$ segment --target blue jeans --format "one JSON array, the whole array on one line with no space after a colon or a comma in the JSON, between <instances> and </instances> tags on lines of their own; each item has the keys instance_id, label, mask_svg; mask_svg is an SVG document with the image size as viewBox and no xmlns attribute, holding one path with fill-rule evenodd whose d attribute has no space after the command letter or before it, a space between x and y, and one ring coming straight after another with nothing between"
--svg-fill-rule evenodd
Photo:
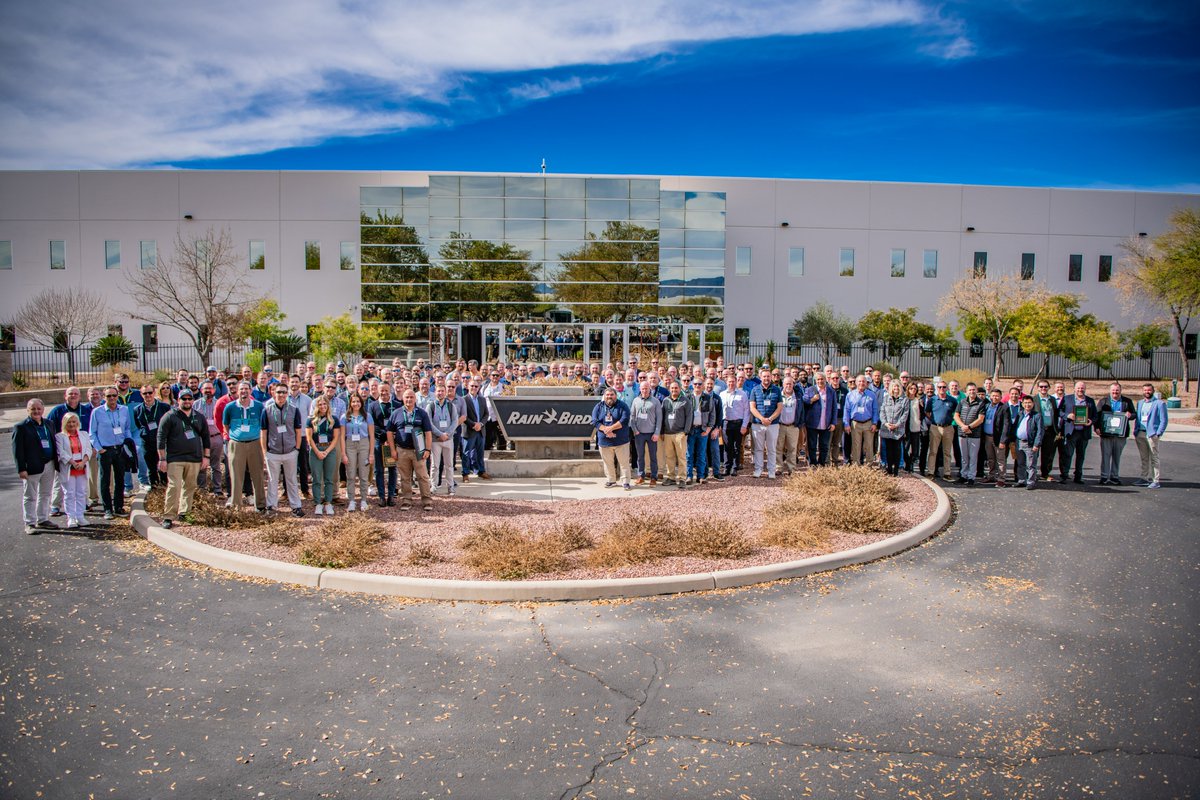
<instances>
[{"instance_id":1,"label":"blue jeans","mask_svg":"<svg viewBox=\"0 0 1200 800\"><path fill-rule=\"evenodd\" d=\"M703 477L707 466L707 438L701 433L700 429L693 428L687 439L687 475L689 479L694 477L698 479Z\"/></svg>"},{"instance_id":2,"label":"blue jeans","mask_svg":"<svg viewBox=\"0 0 1200 800\"><path fill-rule=\"evenodd\" d=\"M827 429L808 427L807 439L808 461L810 466L816 465L825 466L828 462L831 432Z\"/></svg>"},{"instance_id":3,"label":"blue jeans","mask_svg":"<svg viewBox=\"0 0 1200 800\"><path fill-rule=\"evenodd\" d=\"M656 434L648 433L636 433L634 437L635 451L637 455L637 469L640 477L650 479L656 479L658 474L657 454L658 444L651 439Z\"/></svg>"},{"instance_id":4,"label":"blue jeans","mask_svg":"<svg viewBox=\"0 0 1200 800\"><path fill-rule=\"evenodd\" d=\"M397 470L394 466L386 468L387 474L387 485L385 494L384 477L384 470L381 447L384 441L376 439L374 450L374 474L378 498L383 502L393 499L397 493Z\"/></svg>"},{"instance_id":5,"label":"blue jeans","mask_svg":"<svg viewBox=\"0 0 1200 800\"><path fill-rule=\"evenodd\" d=\"M708 439L707 464L707 469L702 470L702 477L706 477L705 472L711 471L713 477L719 476L722 462L721 455L721 448L719 438L712 438L711 433Z\"/></svg>"}]
</instances>

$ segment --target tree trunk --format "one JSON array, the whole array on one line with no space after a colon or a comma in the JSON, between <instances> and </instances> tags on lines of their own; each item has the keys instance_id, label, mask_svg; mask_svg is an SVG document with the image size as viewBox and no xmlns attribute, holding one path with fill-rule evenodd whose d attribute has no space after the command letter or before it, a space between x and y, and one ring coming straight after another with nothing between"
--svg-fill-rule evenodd
<instances>
[{"instance_id":1,"label":"tree trunk","mask_svg":"<svg viewBox=\"0 0 1200 800\"><path fill-rule=\"evenodd\" d=\"M1000 373L1003 367L1003 360L1002 341L998 338L993 340L994 352L994 368L992 378L994 383L999 380Z\"/></svg>"},{"instance_id":2,"label":"tree trunk","mask_svg":"<svg viewBox=\"0 0 1200 800\"><path fill-rule=\"evenodd\" d=\"M1179 314L1173 314L1172 319L1176 333L1176 342L1181 359L1182 373L1185 394L1190 392L1190 377L1189 364L1186 352L1186 329L1181 320Z\"/></svg>"},{"instance_id":3,"label":"tree trunk","mask_svg":"<svg viewBox=\"0 0 1200 800\"><path fill-rule=\"evenodd\" d=\"M68 345L65 349L68 363L68 379L70 384L76 384L75 355L75 348L68 343Z\"/></svg>"}]
</instances>

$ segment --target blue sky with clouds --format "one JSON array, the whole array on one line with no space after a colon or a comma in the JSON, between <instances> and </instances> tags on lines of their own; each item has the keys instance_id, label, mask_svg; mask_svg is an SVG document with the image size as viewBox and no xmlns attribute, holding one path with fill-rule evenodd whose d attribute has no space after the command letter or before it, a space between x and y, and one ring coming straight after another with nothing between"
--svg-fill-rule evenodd
<instances>
[{"instance_id":1,"label":"blue sky with clouds","mask_svg":"<svg viewBox=\"0 0 1200 800\"><path fill-rule=\"evenodd\" d=\"M7 5L0 18L12 35L0 66L0 165L4 168L171 167L261 169L409 169L534 172L544 157L551 172L729 175L1200 190L1200 5L1189 3L1042 2L930 3L914 0L716 2L632 0L491 3L478 0L247 3L215 0L188 9L171 3L131 10L126 2Z\"/></svg>"}]
</instances>

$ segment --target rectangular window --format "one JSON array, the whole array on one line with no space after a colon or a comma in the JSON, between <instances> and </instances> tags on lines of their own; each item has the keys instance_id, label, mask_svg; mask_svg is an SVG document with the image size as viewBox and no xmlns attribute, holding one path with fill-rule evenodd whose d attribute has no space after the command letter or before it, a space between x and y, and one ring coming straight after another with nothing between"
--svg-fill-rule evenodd
<instances>
[{"instance_id":1,"label":"rectangular window","mask_svg":"<svg viewBox=\"0 0 1200 800\"><path fill-rule=\"evenodd\" d=\"M120 242L116 240L105 240L105 268L108 270L119 269L121 265L120 250Z\"/></svg>"},{"instance_id":2,"label":"rectangular window","mask_svg":"<svg viewBox=\"0 0 1200 800\"><path fill-rule=\"evenodd\" d=\"M839 256L839 276L853 276L855 265L855 252L853 248L841 248Z\"/></svg>"},{"instance_id":3,"label":"rectangular window","mask_svg":"<svg viewBox=\"0 0 1200 800\"><path fill-rule=\"evenodd\" d=\"M8 270L12 270L12 255L11 240L0 240L0 269Z\"/></svg>"},{"instance_id":4,"label":"rectangular window","mask_svg":"<svg viewBox=\"0 0 1200 800\"><path fill-rule=\"evenodd\" d=\"M1072 282L1078 282L1082 280L1082 264L1083 258L1082 254L1071 254L1069 257L1069 269L1068 280Z\"/></svg>"},{"instance_id":5,"label":"rectangular window","mask_svg":"<svg viewBox=\"0 0 1200 800\"><path fill-rule=\"evenodd\" d=\"M1194 333L1185 334L1184 344L1185 348L1185 355L1189 360L1197 358L1197 345L1198 335Z\"/></svg>"},{"instance_id":6,"label":"rectangular window","mask_svg":"<svg viewBox=\"0 0 1200 800\"><path fill-rule=\"evenodd\" d=\"M356 243L352 242L340 242L340 269L345 270L354 270L356 266L358 248Z\"/></svg>"},{"instance_id":7,"label":"rectangular window","mask_svg":"<svg viewBox=\"0 0 1200 800\"><path fill-rule=\"evenodd\" d=\"M1098 278L1099 282L1106 282L1110 281L1112 274L1112 255L1101 255L1099 258L1099 273Z\"/></svg>"},{"instance_id":8,"label":"rectangular window","mask_svg":"<svg viewBox=\"0 0 1200 800\"><path fill-rule=\"evenodd\" d=\"M152 240L143 240L139 242L140 256L140 269L149 269L157 267L157 248L156 241Z\"/></svg>"},{"instance_id":9,"label":"rectangular window","mask_svg":"<svg viewBox=\"0 0 1200 800\"><path fill-rule=\"evenodd\" d=\"M747 246L738 246L735 252L735 275L747 275L751 274L752 253L751 247Z\"/></svg>"},{"instance_id":10,"label":"rectangular window","mask_svg":"<svg viewBox=\"0 0 1200 800\"><path fill-rule=\"evenodd\" d=\"M986 278L987 270L987 253L983 251L977 251L974 253L973 268L973 275L977 278Z\"/></svg>"},{"instance_id":11,"label":"rectangular window","mask_svg":"<svg viewBox=\"0 0 1200 800\"><path fill-rule=\"evenodd\" d=\"M735 349L741 352L747 351L749 347L750 337L749 328L740 327L735 329Z\"/></svg>"},{"instance_id":12,"label":"rectangular window","mask_svg":"<svg viewBox=\"0 0 1200 800\"><path fill-rule=\"evenodd\" d=\"M321 266L320 259L320 242L313 240L306 240L304 246L305 270L319 270Z\"/></svg>"},{"instance_id":13,"label":"rectangular window","mask_svg":"<svg viewBox=\"0 0 1200 800\"><path fill-rule=\"evenodd\" d=\"M15 350L15 328L10 325L0 325L0 350Z\"/></svg>"},{"instance_id":14,"label":"rectangular window","mask_svg":"<svg viewBox=\"0 0 1200 800\"><path fill-rule=\"evenodd\" d=\"M801 247L789 247L788 272L789 276L800 277L804 276L805 248Z\"/></svg>"},{"instance_id":15,"label":"rectangular window","mask_svg":"<svg viewBox=\"0 0 1200 800\"><path fill-rule=\"evenodd\" d=\"M905 276L906 263L906 251L903 249L891 249L891 276L902 278Z\"/></svg>"},{"instance_id":16,"label":"rectangular window","mask_svg":"<svg viewBox=\"0 0 1200 800\"><path fill-rule=\"evenodd\" d=\"M49 265L51 270L64 270L66 266L65 247L65 240L51 240L49 243Z\"/></svg>"},{"instance_id":17,"label":"rectangular window","mask_svg":"<svg viewBox=\"0 0 1200 800\"><path fill-rule=\"evenodd\" d=\"M261 240L249 240L249 258L248 256L249 269L254 270L265 270L265 241Z\"/></svg>"},{"instance_id":18,"label":"rectangular window","mask_svg":"<svg viewBox=\"0 0 1200 800\"><path fill-rule=\"evenodd\" d=\"M157 325L151 324L144 324L142 327L142 346L145 352L157 352L158 346L158 336Z\"/></svg>"},{"instance_id":19,"label":"rectangular window","mask_svg":"<svg viewBox=\"0 0 1200 800\"><path fill-rule=\"evenodd\" d=\"M1035 253L1022 253L1021 260L1021 280L1033 280L1035 271Z\"/></svg>"},{"instance_id":20,"label":"rectangular window","mask_svg":"<svg viewBox=\"0 0 1200 800\"><path fill-rule=\"evenodd\" d=\"M923 273L925 278L936 278L938 267L938 250L924 250L923 255Z\"/></svg>"}]
</instances>

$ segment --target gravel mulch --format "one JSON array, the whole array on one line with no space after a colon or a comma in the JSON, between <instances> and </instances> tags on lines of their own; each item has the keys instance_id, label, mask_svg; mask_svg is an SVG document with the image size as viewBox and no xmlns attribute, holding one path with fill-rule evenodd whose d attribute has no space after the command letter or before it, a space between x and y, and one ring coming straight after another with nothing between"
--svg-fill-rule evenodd
<instances>
[{"instance_id":1,"label":"gravel mulch","mask_svg":"<svg viewBox=\"0 0 1200 800\"><path fill-rule=\"evenodd\" d=\"M481 575L456 561L463 555L456 543L478 524L503 520L529 533L549 532L564 521L580 522L597 538L626 515L666 514L687 522L730 515L755 543L764 509L782 498L781 481L740 477L716 484L710 483L680 491L672 487L660 489L651 496L627 497L618 489L612 499L545 501L497 500L435 497L435 510L426 514L417 506L406 512L373 504L365 516L385 524L390 534L382 559L354 568L362 572L445 579L482 579ZM583 550L570 554L571 569L533 576L539 580L621 578L673 575L765 565L850 549L872 543L918 524L932 514L937 502L933 491L920 481L903 475L900 480L907 497L893 506L900 521L895 532L868 534L833 532L828 550L818 552L759 546L747 558L722 560L676 557L610 570L585 567ZM179 525L176 531L215 547L293 563L297 559L291 548L261 543L253 530L238 531ZM408 565L407 560L412 545L428 545L443 561L425 565ZM285 518L302 530L329 522L329 518L313 516L308 503L304 519ZM346 517L345 505L335 506L338 519Z\"/></svg>"}]
</instances>

